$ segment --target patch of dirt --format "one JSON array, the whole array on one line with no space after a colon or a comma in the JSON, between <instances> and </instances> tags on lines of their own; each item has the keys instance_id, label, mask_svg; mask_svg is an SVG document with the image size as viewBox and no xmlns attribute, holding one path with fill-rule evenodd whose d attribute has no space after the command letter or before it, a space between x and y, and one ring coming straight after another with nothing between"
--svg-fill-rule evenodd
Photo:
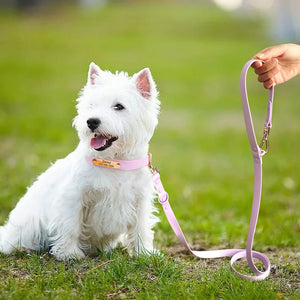
<instances>
[{"instance_id":1,"label":"patch of dirt","mask_svg":"<svg viewBox=\"0 0 300 300\"><path fill-rule=\"evenodd\" d=\"M271 269L269 279L277 282L281 291L286 293L286 289L299 290L300 288L300 247L286 248L281 248L269 247L260 251L269 257L271 264ZM213 272L214 272L223 267L229 266L229 258L207 259L201 259L194 256L180 243L175 243L173 246L165 250L175 261L186 263L193 262L193 265L187 267L186 272L188 273L192 273L208 268ZM192 250L202 251L209 250L215 250L218 248L203 248L198 243L190 246ZM217 249L225 249L226 246ZM246 261L240 263L246 265ZM258 263L258 266L263 264Z\"/></svg>"}]
</instances>

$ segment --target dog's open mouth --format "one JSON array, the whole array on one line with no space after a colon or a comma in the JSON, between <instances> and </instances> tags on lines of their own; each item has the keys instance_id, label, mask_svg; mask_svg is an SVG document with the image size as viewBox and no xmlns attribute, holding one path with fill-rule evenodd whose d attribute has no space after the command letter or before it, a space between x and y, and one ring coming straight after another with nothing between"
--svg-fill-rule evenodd
<instances>
[{"instance_id":1,"label":"dog's open mouth","mask_svg":"<svg viewBox=\"0 0 300 300\"><path fill-rule=\"evenodd\" d=\"M115 141L119 138L117 137L107 136L95 134L94 138L91 139L90 144L92 148L98 151L102 151L110 147L113 143Z\"/></svg>"}]
</instances>

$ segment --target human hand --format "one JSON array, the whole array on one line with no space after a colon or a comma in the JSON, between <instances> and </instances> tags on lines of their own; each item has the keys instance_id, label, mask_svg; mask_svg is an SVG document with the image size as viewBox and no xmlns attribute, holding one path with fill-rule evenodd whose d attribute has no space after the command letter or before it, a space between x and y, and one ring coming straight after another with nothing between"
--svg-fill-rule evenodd
<instances>
[{"instance_id":1,"label":"human hand","mask_svg":"<svg viewBox=\"0 0 300 300\"><path fill-rule=\"evenodd\" d=\"M287 81L300 73L300 45L292 44L282 44L267 48L261 51L254 56L253 59L259 59L264 61L266 63L258 62L254 62L252 66L258 76L258 81L263 83L265 88L268 89L272 87L273 85L282 83Z\"/></svg>"}]
</instances>

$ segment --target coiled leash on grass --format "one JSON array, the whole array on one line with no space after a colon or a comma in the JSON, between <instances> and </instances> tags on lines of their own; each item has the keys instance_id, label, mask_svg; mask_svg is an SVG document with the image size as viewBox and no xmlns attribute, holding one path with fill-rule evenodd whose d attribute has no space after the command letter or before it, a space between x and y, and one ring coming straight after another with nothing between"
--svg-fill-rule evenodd
<instances>
[{"instance_id":1,"label":"coiled leash on grass","mask_svg":"<svg viewBox=\"0 0 300 300\"><path fill-rule=\"evenodd\" d=\"M263 280L270 274L270 262L267 256L259 252L252 250L253 241L258 217L261 198L262 180L262 156L266 154L269 150L268 136L270 132L272 113L272 108L274 93L274 88L272 87L269 92L269 98L267 104L267 117L264 126L264 134L261 143L258 145L255 135L247 94L246 83L246 76L249 68L256 60L249 60L244 66L241 73L240 82L240 87L242 104L246 129L250 143L254 162L254 175L255 173L254 183L253 202L249 228L248 233L246 249L231 249L204 251L196 251L192 250L187 242L169 203L169 197L164 188L161 182L160 175L157 169L151 166L150 167L153 174L153 181L158 193L159 202L161 203L167 218L173 230L186 249L199 258L210 258L231 257L231 270L242 278L253 280ZM237 271L234 267L234 262L245 256L249 266L255 275L252 276L243 274ZM258 259L264 264L265 270L263 271L258 270L253 261L254 258ZM265 144L266 150L262 149Z\"/></svg>"}]
</instances>

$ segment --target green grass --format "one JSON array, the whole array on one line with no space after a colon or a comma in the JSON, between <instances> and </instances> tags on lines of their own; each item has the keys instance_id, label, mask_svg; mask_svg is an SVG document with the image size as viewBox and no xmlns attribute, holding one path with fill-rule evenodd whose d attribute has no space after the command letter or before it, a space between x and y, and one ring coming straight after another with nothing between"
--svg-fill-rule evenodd
<instances>
[{"instance_id":1,"label":"green grass","mask_svg":"<svg viewBox=\"0 0 300 300\"><path fill-rule=\"evenodd\" d=\"M68 6L27 14L0 11L0 179L0 221L4 222L10 211L39 173L43 172L51 162L66 155L73 150L78 141L75 130L71 126L77 93L85 83L89 62L94 61L104 69L125 70L132 74L146 66L150 68L159 88L162 107L159 125L151 143L154 162L160 169L163 182L170 196L171 204L188 239L195 248L245 247L251 207L253 176L252 158L243 122L239 93L239 77L242 66L255 53L272 43L266 35L264 22L227 14L209 5L158 3L123 4L114 2L98 10L82 11ZM249 282L232 275L228 259L198 260L186 254L176 239L159 206L161 222L156 229L156 246L165 255L131 258L125 252L118 250L82 261L65 263L59 262L46 253L19 253L9 256L0 255L0 299L101 299L106 298L175 299L299 299L299 242L300 238L299 203L299 140L300 126L299 79L295 79L276 88L270 153L264 159L263 197L254 245L255 250L262 251L270 257L272 268L269 278L262 282ZM249 77L249 93L258 139L261 134L265 114L267 93L257 82L251 71Z\"/></svg>"}]
</instances>

